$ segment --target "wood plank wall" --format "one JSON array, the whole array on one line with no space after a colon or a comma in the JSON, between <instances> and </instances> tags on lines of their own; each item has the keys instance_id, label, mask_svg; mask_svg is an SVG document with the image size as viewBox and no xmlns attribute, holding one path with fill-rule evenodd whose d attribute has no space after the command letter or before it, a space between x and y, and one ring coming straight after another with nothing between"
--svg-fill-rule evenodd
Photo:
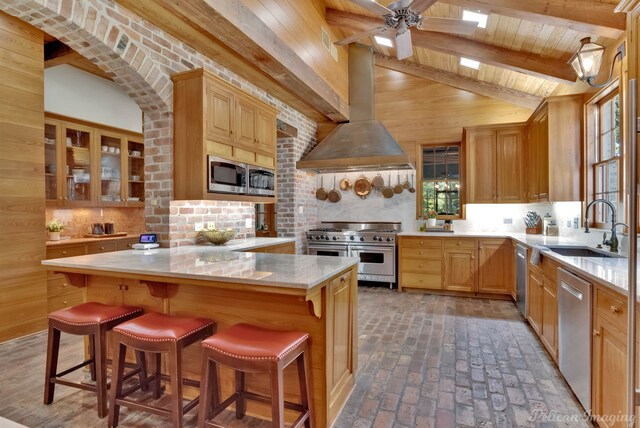
<instances>
[{"instance_id":1,"label":"wood plank wall","mask_svg":"<svg viewBox=\"0 0 640 428\"><path fill-rule=\"evenodd\" d=\"M0 11L0 342L46 328L46 275L40 264L46 253L45 244L44 153L43 138L44 116L44 69L43 32Z\"/></svg>"},{"instance_id":2,"label":"wood plank wall","mask_svg":"<svg viewBox=\"0 0 640 428\"><path fill-rule=\"evenodd\" d=\"M531 110L494 99L482 96L452 87L384 68L376 67L375 93L376 105L375 113L376 119L381 120L384 124L412 158L416 155L416 144L461 141L463 127L491 124L521 122L526 121L533 114Z\"/></svg>"}]
</instances>

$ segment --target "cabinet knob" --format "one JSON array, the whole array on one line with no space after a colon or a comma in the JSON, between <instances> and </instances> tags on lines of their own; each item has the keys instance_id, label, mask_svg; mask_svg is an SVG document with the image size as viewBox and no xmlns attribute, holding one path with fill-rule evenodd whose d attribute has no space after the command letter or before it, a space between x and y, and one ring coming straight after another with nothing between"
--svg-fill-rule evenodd
<instances>
[{"instance_id":1,"label":"cabinet knob","mask_svg":"<svg viewBox=\"0 0 640 428\"><path fill-rule=\"evenodd\" d=\"M102 246L98 248L101 250L104 250L105 248L106 247Z\"/></svg>"},{"instance_id":2,"label":"cabinet knob","mask_svg":"<svg viewBox=\"0 0 640 428\"><path fill-rule=\"evenodd\" d=\"M423 264L419 264L418 266L419 268L423 268L425 266Z\"/></svg>"},{"instance_id":3,"label":"cabinet knob","mask_svg":"<svg viewBox=\"0 0 640 428\"><path fill-rule=\"evenodd\" d=\"M64 302L63 300L63 304L65 304L65 305L69 303L65 300Z\"/></svg>"},{"instance_id":4,"label":"cabinet knob","mask_svg":"<svg viewBox=\"0 0 640 428\"><path fill-rule=\"evenodd\" d=\"M619 313L620 311L621 310L617 307L613 305L610 308L613 313Z\"/></svg>"},{"instance_id":5,"label":"cabinet knob","mask_svg":"<svg viewBox=\"0 0 640 428\"><path fill-rule=\"evenodd\" d=\"M57 199L62 200L63 200L63 197L61 196Z\"/></svg>"},{"instance_id":6,"label":"cabinet knob","mask_svg":"<svg viewBox=\"0 0 640 428\"><path fill-rule=\"evenodd\" d=\"M419 251L419 254L422 255L423 255L423 251Z\"/></svg>"},{"instance_id":7,"label":"cabinet knob","mask_svg":"<svg viewBox=\"0 0 640 428\"><path fill-rule=\"evenodd\" d=\"M475 256L472 255L471 258L471 260L475 260Z\"/></svg>"},{"instance_id":8,"label":"cabinet knob","mask_svg":"<svg viewBox=\"0 0 640 428\"><path fill-rule=\"evenodd\" d=\"M124 291L127 291L128 289L128 285L124 285L123 288Z\"/></svg>"},{"instance_id":9,"label":"cabinet knob","mask_svg":"<svg viewBox=\"0 0 640 428\"><path fill-rule=\"evenodd\" d=\"M419 279L418 281L419 283L423 283L425 281L423 279Z\"/></svg>"},{"instance_id":10,"label":"cabinet knob","mask_svg":"<svg viewBox=\"0 0 640 428\"><path fill-rule=\"evenodd\" d=\"M69 285L67 283L63 283L62 285L63 287L67 287Z\"/></svg>"},{"instance_id":11,"label":"cabinet knob","mask_svg":"<svg viewBox=\"0 0 640 428\"><path fill-rule=\"evenodd\" d=\"M63 255L66 255L67 253L66 249L65 251L64 249L62 252Z\"/></svg>"},{"instance_id":12,"label":"cabinet knob","mask_svg":"<svg viewBox=\"0 0 640 428\"><path fill-rule=\"evenodd\" d=\"M132 246L132 244L127 244L127 247L131 248Z\"/></svg>"},{"instance_id":13,"label":"cabinet knob","mask_svg":"<svg viewBox=\"0 0 640 428\"><path fill-rule=\"evenodd\" d=\"M346 282L346 280L343 276L342 278L341 276L340 281L342 283Z\"/></svg>"},{"instance_id":14,"label":"cabinet knob","mask_svg":"<svg viewBox=\"0 0 640 428\"><path fill-rule=\"evenodd\" d=\"M598 336L600 336L600 332L599 331L594 329L593 331L593 335L597 337Z\"/></svg>"},{"instance_id":15,"label":"cabinet knob","mask_svg":"<svg viewBox=\"0 0 640 428\"><path fill-rule=\"evenodd\" d=\"M424 241L419 241L419 244L424 244Z\"/></svg>"}]
</instances>

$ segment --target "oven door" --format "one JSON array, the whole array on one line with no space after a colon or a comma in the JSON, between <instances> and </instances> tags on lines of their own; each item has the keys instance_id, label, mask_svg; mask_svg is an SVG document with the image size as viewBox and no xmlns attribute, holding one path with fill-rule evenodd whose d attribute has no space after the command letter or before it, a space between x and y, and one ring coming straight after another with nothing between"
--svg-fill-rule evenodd
<instances>
[{"instance_id":1,"label":"oven door","mask_svg":"<svg viewBox=\"0 0 640 428\"><path fill-rule=\"evenodd\" d=\"M308 255L328 256L341 257L348 257L349 255L348 245L332 245L309 243L307 251Z\"/></svg>"},{"instance_id":2,"label":"oven door","mask_svg":"<svg viewBox=\"0 0 640 428\"><path fill-rule=\"evenodd\" d=\"M271 197L275 197L275 175L274 170L270 169L262 168L256 166L248 165L248 193L251 195L257 195Z\"/></svg>"},{"instance_id":3,"label":"oven door","mask_svg":"<svg viewBox=\"0 0 640 428\"><path fill-rule=\"evenodd\" d=\"M360 258L358 266L358 273L365 275L382 275L390 277L395 277L395 247L387 246L376 246L352 245L350 248L350 256Z\"/></svg>"},{"instance_id":4,"label":"oven door","mask_svg":"<svg viewBox=\"0 0 640 428\"><path fill-rule=\"evenodd\" d=\"M208 192L215 193L244 194L247 192L247 167L244 163L239 163L212 156L208 156Z\"/></svg>"}]
</instances>

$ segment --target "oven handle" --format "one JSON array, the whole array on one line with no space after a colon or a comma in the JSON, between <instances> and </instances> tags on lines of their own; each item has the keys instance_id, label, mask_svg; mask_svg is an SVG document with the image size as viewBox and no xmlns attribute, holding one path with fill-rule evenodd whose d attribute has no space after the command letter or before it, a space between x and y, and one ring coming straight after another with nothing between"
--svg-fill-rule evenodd
<instances>
[{"instance_id":1,"label":"oven handle","mask_svg":"<svg viewBox=\"0 0 640 428\"><path fill-rule=\"evenodd\" d=\"M339 245L326 245L322 244L316 245L308 244L308 249L321 250L335 250L348 252L348 246L344 245L345 246Z\"/></svg>"},{"instance_id":2,"label":"oven handle","mask_svg":"<svg viewBox=\"0 0 640 428\"><path fill-rule=\"evenodd\" d=\"M390 252L394 250L396 248L393 246L368 246L350 245L351 250L360 251L369 251L386 252Z\"/></svg>"}]
</instances>

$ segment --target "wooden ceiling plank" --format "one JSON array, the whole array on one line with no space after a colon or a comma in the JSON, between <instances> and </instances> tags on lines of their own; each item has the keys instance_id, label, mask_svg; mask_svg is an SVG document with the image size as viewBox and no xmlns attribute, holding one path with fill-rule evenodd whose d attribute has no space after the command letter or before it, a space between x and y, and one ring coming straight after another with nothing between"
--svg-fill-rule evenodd
<instances>
[{"instance_id":1,"label":"wooden ceiling plank","mask_svg":"<svg viewBox=\"0 0 640 428\"><path fill-rule=\"evenodd\" d=\"M625 14L614 14L614 5L592 0L442 0L448 3L471 9L478 9L486 13L492 13L560 27L568 28L579 32L616 39L624 33L626 27Z\"/></svg>"},{"instance_id":2,"label":"wooden ceiling plank","mask_svg":"<svg viewBox=\"0 0 640 428\"><path fill-rule=\"evenodd\" d=\"M377 66L393 70L414 76L430 80L460 89L503 101L520 106L532 109L536 108L543 99L533 95L499 86L494 84L481 81L446 71L406 61L400 61L390 57L379 55L375 55L375 61Z\"/></svg>"},{"instance_id":3,"label":"wooden ceiling plank","mask_svg":"<svg viewBox=\"0 0 640 428\"><path fill-rule=\"evenodd\" d=\"M64 64L67 64L72 61L82 58L80 54L73 50L62 42L55 40L44 45L44 49L45 61L44 65L45 69Z\"/></svg>"},{"instance_id":4,"label":"wooden ceiling plank","mask_svg":"<svg viewBox=\"0 0 640 428\"><path fill-rule=\"evenodd\" d=\"M415 46L421 47L458 56L462 56L488 64L563 83L574 83L576 79L575 72L566 62L551 58L543 58L536 54L513 50L468 39L462 37L439 33L424 31L412 32L413 42ZM379 24L380 20L370 17L327 8L326 13L327 22L332 25L357 31L363 31Z\"/></svg>"}]
</instances>

